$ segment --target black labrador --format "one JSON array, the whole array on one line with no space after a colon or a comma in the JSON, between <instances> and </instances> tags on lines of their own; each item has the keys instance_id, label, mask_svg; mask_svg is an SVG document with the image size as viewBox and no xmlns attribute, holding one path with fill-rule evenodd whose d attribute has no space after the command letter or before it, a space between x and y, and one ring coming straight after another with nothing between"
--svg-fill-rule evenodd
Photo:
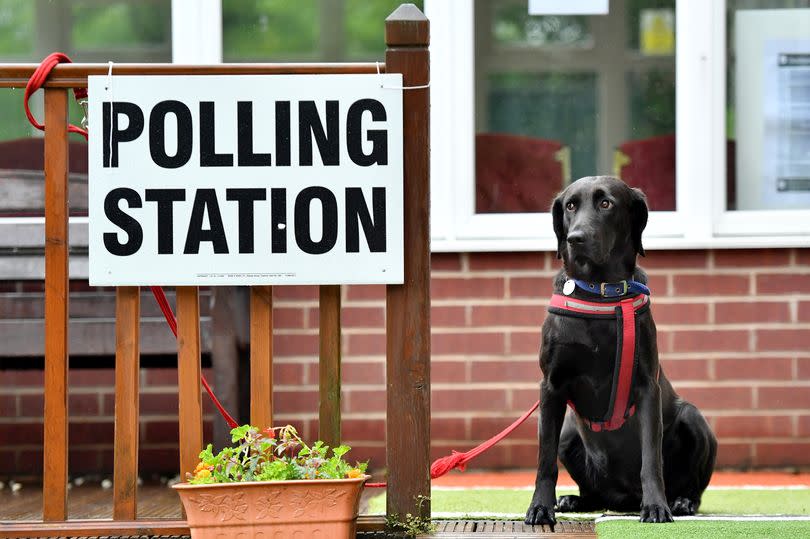
<instances>
[{"instance_id":1,"label":"black labrador","mask_svg":"<svg viewBox=\"0 0 810 539\"><path fill-rule=\"evenodd\" d=\"M626 512L640 511L641 522L670 522L673 515L694 515L714 469L717 442L707 422L695 406L679 397L659 366L655 326L649 309L637 312L635 358L628 398L635 410L617 430L593 431L587 418L603 418L611 403L617 356L617 323L615 319L587 319L549 314L543 326L540 365L544 376L541 384L540 449L535 489L525 520L526 524L555 524L555 512L585 512L605 509ZM636 264L637 254L645 255L640 238L647 222L648 210L644 194L614 177L600 176L579 179L559 194L552 204L553 225L558 241L558 258L563 258L563 267L554 280L554 293L593 302L605 301L601 296L568 281L578 280L589 283L616 283L633 280L646 285L647 275ZM580 495L555 498L559 458L579 487ZM566 415L568 403L575 411Z\"/></svg>"}]
</instances>

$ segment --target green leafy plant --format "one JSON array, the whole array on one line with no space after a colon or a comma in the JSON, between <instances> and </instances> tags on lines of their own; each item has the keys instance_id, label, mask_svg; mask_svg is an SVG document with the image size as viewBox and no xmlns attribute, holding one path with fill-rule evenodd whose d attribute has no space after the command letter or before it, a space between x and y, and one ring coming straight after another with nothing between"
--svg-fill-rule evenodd
<instances>
[{"instance_id":1,"label":"green leafy plant","mask_svg":"<svg viewBox=\"0 0 810 539\"><path fill-rule=\"evenodd\" d=\"M403 532L406 537L415 537L421 535L429 535L435 533L437 529L437 525L431 521L430 517L425 517L408 513L402 518L398 515L388 515L386 518L386 526L388 530ZM431 499L425 496L416 496L419 512L422 513L423 505Z\"/></svg>"},{"instance_id":2,"label":"green leafy plant","mask_svg":"<svg viewBox=\"0 0 810 539\"><path fill-rule=\"evenodd\" d=\"M367 463L358 463L353 466L343 459L350 447L343 445L331 449L319 440L309 447L299 436L295 428L290 425L261 430L250 425L244 425L231 430L233 446L224 448L214 455L211 443L200 454L200 462L192 473L186 474L189 484L204 484L252 481L279 481L286 480L359 478L365 474Z\"/></svg>"}]
</instances>

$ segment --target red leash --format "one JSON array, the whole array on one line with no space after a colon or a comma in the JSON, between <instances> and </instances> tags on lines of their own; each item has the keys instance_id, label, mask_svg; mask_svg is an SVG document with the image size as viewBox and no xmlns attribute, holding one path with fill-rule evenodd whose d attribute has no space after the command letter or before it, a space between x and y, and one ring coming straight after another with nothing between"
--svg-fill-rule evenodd
<instances>
[{"instance_id":1,"label":"red leash","mask_svg":"<svg viewBox=\"0 0 810 539\"><path fill-rule=\"evenodd\" d=\"M469 462L504 438L520 425L539 407L539 400L530 409L508 427L489 440L464 453L453 451L451 455L440 458L433 462L430 469L431 480L444 475L454 468L464 471ZM51 54L44 59L27 83L24 96L24 106L26 114L31 124L39 130L44 131L44 125L37 122L30 110L28 102L31 95L41 88L53 68L60 63L71 63L70 59L62 53L57 52ZM150 288L173 334L177 337L177 322L174 314L162 288L158 286L151 286ZM235 428L240 425L229 415L215 395L204 376L201 375L201 382L217 409L231 428ZM70 123L68 127L68 132L81 134L87 141L88 137L87 131ZM87 90L83 88L74 88L74 96L78 100L87 98ZM365 483L366 487L385 487L387 483Z\"/></svg>"},{"instance_id":2,"label":"red leash","mask_svg":"<svg viewBox=\"0 0 810 539\"><path fill-rule=\"evenodd\" d=\"M149 286L175 338L177 337L177 325L176 318L166 297L164 290L159 286ZM239 425L233 417L227 412L218 399L202 373L200 377L202 384L215 406L231 429L239 427Z\"/></svg>"},{"instance_id":3,"label":"red leash","mask_svg":"<svg viewBox=\"0 0 810 539\"><path fill-rule=\"evenodd\" d=\"M24 96L24 107L27 118L32 125L39 130L44 131L44 125L37 122L29 108L29 100L32 94L41 88L53 68L60 63L71 63L70 58L63 53L55 52L46 57L32 75L26 86ZM177 337L177 325L175 316L162 288L158 286L150 286L151 290L173 334ZM224 419L231 429L240 426L224 408L214 393L204 376L201 375L201 383ZM81 134L87 141L88 137L87 131L70 123L68 127L68 132ZM74 88L74 95L77 101L87 98L87 88Z\"/></svg>"},{"instance_id":4,"label":"red leash","mask_svg":"<svg viewBox=\"0 0 810 539\"><path fill-rule=\"evenodd\" d=\"M29 105L29 99L31 95L41 88L53 68L60 63L70 63L71 61L65 54L58 52L54 52L46 57L37 68L27 83L24 94L24 110L29 121L37 130L44 131L44 125L37 122L30 110ZM87 98L87 88L73 88L75 98L77 101ZM87 140L88 136L87 131L70 123L67 130L72 133L77 133L83 136Z\"/></svg>"},{"instance_id":5,"label":"red leash","mask_svg":"<svg viewBox=\"0 0 810 539\"><path fill-rule=\"evenodd\" d=\"M468 463L507 436L526 420L540 405L539 399L530 409L510 425L495 436L472 449L464 453L460 453L454 450L450 455L440 458L433 462L430 469L430 473L431 479L435 479L444 475L454 468L464 471ZM365 487L386 487L387 483L366 483Z\"/></svg>"}]
</instances>

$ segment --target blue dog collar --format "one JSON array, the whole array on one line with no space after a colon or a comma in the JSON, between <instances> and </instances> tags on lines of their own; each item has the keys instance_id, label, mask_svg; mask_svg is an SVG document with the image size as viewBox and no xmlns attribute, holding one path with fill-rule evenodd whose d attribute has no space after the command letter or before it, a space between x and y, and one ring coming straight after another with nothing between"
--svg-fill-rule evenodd
<instances>
[{"instance_id":1,"label":"blue dog collar","mask_svg":"<svg viewBox=\"0 0 810 539\"><path fill-rule=\"evenodd\" d=\"M614 283L594 283L581 280L572 280L577 287L587 292L605 297L618 297L630 294L641 294L650 295L650 289L645 285L639 282L632 280L625 280ZM567 295L573 292L573 287L567 286L563 290L570 289Z\"/></svg>"}]
</instances>

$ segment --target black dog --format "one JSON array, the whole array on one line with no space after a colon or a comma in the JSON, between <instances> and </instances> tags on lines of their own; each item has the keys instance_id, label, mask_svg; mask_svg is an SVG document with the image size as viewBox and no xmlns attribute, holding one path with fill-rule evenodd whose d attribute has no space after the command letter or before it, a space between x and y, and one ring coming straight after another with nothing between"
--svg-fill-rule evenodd
<instances>
[{"instance_id":1,"label":"black dog","mask_svg":"<svg viewBox=\"0 0 810 539\"><path fill-rule=\"evenodd\" d=\"M595 318L552 308L543 326L540 364L544 377L541 384L540 453L534 494L525 519L527 524L555 524L555 509L564 512L582 512L606 509L627 512L640 510L641 522L672 522L672 515L690 515L696 513L714 468L717 442L705 419L695 407L678 396L660 368L656 340L656 331L645 292L647 276L636 264L637 254L645 255L640 238L649 216L645 196L616 178L599 175L578 180L557 196L552 205L553 226L558 240L558 257L563 259L564 267L555 277L554 290L560 304L579 306L583 312L594 310L607 312ZM555 502L558 456L580 488L580 496L563 496ZM633 314L610 306L610 302L630 299L637 306ZM635 341L630 343L622 323L630 319L624 313L634 317ZM625 401L621 401L621 382L616 383L621 368L626 381ZM624 347L635 352L629 361L619 361ZM567 403L577 412L566 415Z\"/></svg>"}]
</instances>

